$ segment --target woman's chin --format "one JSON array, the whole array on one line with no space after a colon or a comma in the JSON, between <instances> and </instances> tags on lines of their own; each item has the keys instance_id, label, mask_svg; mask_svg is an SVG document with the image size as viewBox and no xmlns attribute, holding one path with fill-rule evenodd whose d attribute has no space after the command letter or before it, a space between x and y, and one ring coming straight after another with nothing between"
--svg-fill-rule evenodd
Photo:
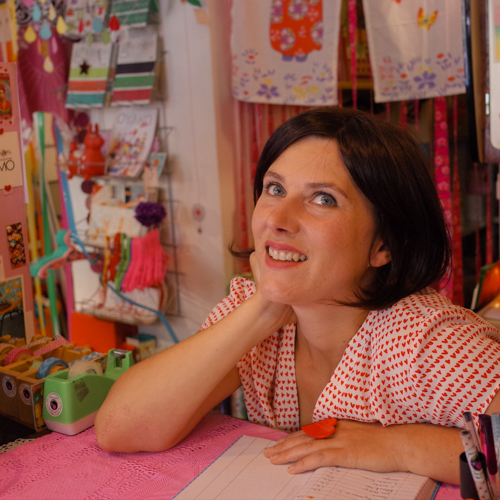
<instances>
[{"instance_id":1,"label":"woman's chin","mask_svg":"<svg viewBox=\"0 0 500 500\"><path fill-rule=\"evenodd\" d=\"M264 283L260 282L259 285L259 290L263 297L271 302L282 304L293 305L297 301L296 292L288 286L275 283Z\"/></svg>"}]
</instances>

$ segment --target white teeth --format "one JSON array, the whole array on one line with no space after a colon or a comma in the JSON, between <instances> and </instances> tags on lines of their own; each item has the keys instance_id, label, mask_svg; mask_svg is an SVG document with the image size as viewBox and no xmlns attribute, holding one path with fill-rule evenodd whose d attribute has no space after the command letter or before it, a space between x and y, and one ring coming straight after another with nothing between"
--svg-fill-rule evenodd
<instances>
[{"instance_id":1,"label":"white teeth","mask_svg":"<svg viewBox=\"0 0 500 500\"><path fill-rule=\"evenodd\" d=\"M295 262L308 260L306 256L299 253L273 249L272 247L268 247L268 252L270 256L273 260L284 261L295 261Z\"/></svg>"}]
</instances>

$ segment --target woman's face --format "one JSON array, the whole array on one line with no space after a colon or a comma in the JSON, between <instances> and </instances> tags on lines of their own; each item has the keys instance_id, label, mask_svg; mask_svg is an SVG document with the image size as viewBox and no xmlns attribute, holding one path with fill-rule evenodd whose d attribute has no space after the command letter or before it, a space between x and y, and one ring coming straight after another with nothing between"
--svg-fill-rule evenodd
<instances>
[{"instance_id":1,"label":"woman's face","mask_svg":"<svg viewBox=\"0 0 500 500\"><path fill-rule=\"evenodd\" d=\"M337 143L332 140L311 136L302 139L291 145L271 166L265 176L263 192L257 202L252 221L256 255L260 273L259 288L269 300L298 306L313 303L330 303L336 300L355 300L353 292L361 285L367 285L373 277L373 268L390 262L390 253L385 248L381 239L375 236L376 229L371 205L354 183L341 157Z\"/></svg>"}]
</instances>

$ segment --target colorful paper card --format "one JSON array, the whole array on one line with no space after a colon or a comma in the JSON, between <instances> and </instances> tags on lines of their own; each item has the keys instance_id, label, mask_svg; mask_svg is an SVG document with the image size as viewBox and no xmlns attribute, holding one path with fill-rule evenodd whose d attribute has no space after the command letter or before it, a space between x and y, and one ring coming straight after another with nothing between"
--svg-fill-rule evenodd
<instances>
[{"instance_id":1,"label":"colorful paper card","mask_svg":"<svg viewBox=\"0 0 500 500\"><path fill-rule=\"evenodd\" d=\"M68 83L68 87L66 103L66 108L79 108L102 107L104 106L108 86L113 44L95 43L89 45L84 41L73 44Z\"/></svg>"},{"instance_id":2,"label":"colorful paper card","mask_svg":"<svg viewBox=\"0 0 500 500\"><path fill-rule=\"evenodd\" d=\"M16 52L16 42L15 38L16 34L11 17L12 15L12 10L7 0L0 0L0 62L14 61Z\"/></svg>"},{"instance_id":3,"label":"colorful paper card","mask_svg":"<svg viewBox=\"0 0 500 500\"><path fill-rule=\"evenodd\" d=\"M0 117L5 118L10 118L12 115L12 100L11 91L10 78L8 73L0 73Z\"/></svg>"},{"instance_id":4,"label":"colorful paper card","mask_svg":"<svg viewBox=\"0 0 500 500\"><path fill-rule=\"evenodd\" d=\"M113 0L110 11L111 16L116 16L121 26L143 27L147 25L149 19L155 9L156 4L151 0Z\"/></svg>"},{"instance_id":5,"label":"colorful paper card","mask_svg":"<svg viewBox=\"0 0 500 500\"><path fill-rule=\"evenodd\" d=\"M5 132L0 135L0 189L3 189L8 192L15 187L23 185L23 167L18 139L19 137L17 132Z\"/></svg>"},{"instance_id":6,"label":"colorful paper card","mask_svg":"<svg viewBox=\"0 0 500 500\"><path fill-rule=\"evenodd\" d=\"M141 108L134 107L132 108L124 108L117 113L110 139L110 145L108 153L109 162L108 175L137 178L141 173L150 153L155 135L158 111L155 107Z\"/></svg>"},{"instance_id":7,"label":"colorful paper card","mask_svg":"<svg viewBox=\"0 0 500 500\"><path fill-rule=\"evenodd\" d=\"M139 223L135 217L135 206L130 207L119 203L113 196L113 188L109 184L98 189L92 196L90 212L90 217L86 241L90 244L97 246L104 247L106 243L106 237L112 238L118 233L123 233L130 237L143 236L147 229Z\"/></svg>"},{"instance_id":8,"label":"colorful paper card","mask_svg":"<svg viewBox=\"0 0 500 500\"><path fill-rule=\"evenodd\" d=\"M65 20L67 28L66 35L76 37L82 37L90 33L100 33L104 30L108 5L108 0L69 0L66 10L65 16Z\"/></svg>"},{"instance_id":9,"label":"colorful paper card","mask_svg":"<svg viewBox=\"0 0 500 500\"><path fill-rule=\"evenodd\" d=\"M147 163L150 168L153 168L155 173L158 178L160 177L163 171L165 164L166 164L167 154L166 152L158 152L150 154L147 160Z\"/></svg>"},{"instance_id":10,"label":"colorful paper card","mask_svg":"<svg viewBox=\"0 0 500 500\"><path fill-rule=\"evenodd\" d=\"M0 83L4 89L4 95L0 95L0 103L4 98L9 104L3 104L4 112L0 114L0 292L4 297L0 302L9 302L4 311L11 306L9 300L5 297L10 297L18 293L22 293L22 301L15 306L16 310L23 313L17 315L9 325L17 324L15 332L18 337L30 340L34 334L34 309L32 283L29 266L29 254L26 249L28 238L27 231L25 177L23 158L21 151L21 143L20 114L17 87L17 68L15 63L9 62L0 62ZM7 318L3 323L6 329Z\"/></svg>"},{"instance_id":11,"label":"colorful paper card","mask_svg":"<svg viewBox=\"0 0 500 500\"><path fill-rule=\"evenodd\" d=\"M20 221L19 223L11 224L6 227L7 241L8 244L10 261L12 270L26 265L26 257L22 223Z\"/></svg>"},{"instance_id":12,"label":"colorful paper card","mask_svg":"<svg viewBox=\"0 0 500 500\"><path fill-rule=\"evenodd\" d=\"M363 0L371 66L372 70L376 102L387 102L428 98L465 93L465 79L461 2L450 2L446 0L429 0L422 2L383 0Z\"/></svg>"},{"instance_id":13,"label":"colorful paper card","mask_svg":"<svg viewBox=\"0 0 500 500\"><path fill-rule=\"evenodd\" d=\"M155 72L158 49L158 36L155 30L149 27L139 30L127 30L124 39L120 41L112 93L111 106L117 106L135 104L148 104L151 100L151 96L155 81Z\"/></svg>"}]
</instances>

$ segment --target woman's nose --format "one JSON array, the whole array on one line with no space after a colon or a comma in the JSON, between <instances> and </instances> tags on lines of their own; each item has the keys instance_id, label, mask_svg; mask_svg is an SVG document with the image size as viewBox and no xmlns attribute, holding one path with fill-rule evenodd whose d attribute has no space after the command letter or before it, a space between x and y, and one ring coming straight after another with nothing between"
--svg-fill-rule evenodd
<instances>
[{"instance_id":1,"label":"woman's nose","mask_svg":"<svg viewBox=\"0 0 500 500\"><path fill-rule=\"evenodd\" d=\"M301 204L296 200L289 198L283 198L282 201L271 209L267 218L267 223L270 228L275 231L282 232L284 231L292 233L297 233L300 227L301 211Z\"/></svg>"}]
</instances>

